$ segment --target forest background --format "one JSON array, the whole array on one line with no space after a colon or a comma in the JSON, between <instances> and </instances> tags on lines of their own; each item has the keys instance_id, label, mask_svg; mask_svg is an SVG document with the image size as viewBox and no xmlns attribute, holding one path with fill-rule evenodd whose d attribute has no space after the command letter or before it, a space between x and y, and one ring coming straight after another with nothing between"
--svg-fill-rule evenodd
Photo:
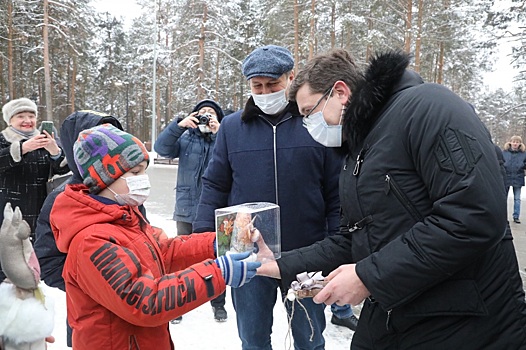
<instances>
[{"instance_id":1,"label":"forest background","mask_svg":"<svg viewBox=\"0 0 526 350\"><path fill-rule=\"evenodd\" d=\"M149 144L169 121L188 114L197 101L204 98L213 98L225 109L241 109L249 94L248 86L241 73L241 61L255 48L269 43L288 47L293 53L298 70L315 54L337 47L349 50L361 66L365 66L372 54L389 49L401 49L414 55L410 66L427 81L443 84L474 105L498 145L502 146L511 135L517 134L526 139L526 0L245 0L137 0L140 10L130 24L125 24L125 17L97 11L93 0L0 0L0 104L24 96L37 101L41 120L53 120L58 126L74 110L89 109L110 113L119 119L126 129ZM511 46L511 54L503 60L517 71L509 90L484 85L484 75L493 70L499 56L499 43L504 41Z\"/></svg>"}]
</instances>

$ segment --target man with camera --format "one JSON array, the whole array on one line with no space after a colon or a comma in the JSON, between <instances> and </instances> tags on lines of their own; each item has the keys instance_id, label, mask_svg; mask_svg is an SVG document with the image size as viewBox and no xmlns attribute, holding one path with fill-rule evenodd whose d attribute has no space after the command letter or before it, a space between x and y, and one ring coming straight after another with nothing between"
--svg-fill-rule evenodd
<instances>
[{"instance_id":1,"label":"man with camera","mask_svg":"<svg viewBox=\"0 0 526 350\"><path fill-rule=\"evenodd\" d=\"M178 165L178 171L176 188L175 207L173 218L177 223L177 235L188 235L192 233L192 223L195 218L198 203L201 192L201 178L210 160L218 131L224 114L221 108L215 101L207 99L199 102L188 116L181 120L174 120L161 132L154 145L154 149L159 155L169 158L179 158ZM225 293L211 301L215 320L219 322L227 321L227 313L224 307L225 303ZM180 323L182 316L177 319L171 323Z\"/></svg>"}]
</instances>

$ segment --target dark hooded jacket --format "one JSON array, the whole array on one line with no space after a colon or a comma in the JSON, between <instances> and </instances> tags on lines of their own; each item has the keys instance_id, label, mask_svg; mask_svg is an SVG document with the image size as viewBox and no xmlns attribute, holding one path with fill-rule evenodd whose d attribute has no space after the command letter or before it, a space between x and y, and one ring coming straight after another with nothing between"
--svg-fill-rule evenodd
<instances>
[{"instance_id":1,"label":"dark hooded jacket","mask_svg":"<svg viewBox=\"0 0 526 350\"><path fill-rule=\"evenodd\" d=\"M41 278L49 286L65 290L62 272L66 256L57 249L56 243L50 225L49 218L52 207L58 194L64 191L65 183L48 195L43 205L37 220L35 235L34 249L39 261L41 269ZM77 139L80 131L105 123L110 123L121 129L122 127L118 120L111 116L92 111L76 111L65 119L61 127L61 139L63 148L69 167L73 174L67 183L74 184L82 183L82 179L75 164L73 150L73 145Z\"/></svg>"},{"instance_id":2,"label":"dark hooded jacket","mask_svg":"<svg viewBox=\"0 0 526 350\"><path fill-rule=\"evenodd\" d=\"M345 234L328 238L310 247L284 254L278 263L285 288L298 272L323 270L325 275L342 264L356 263L356 272L372 296L365 301L351 349L526 349L526 310L513 241L504 235L506 230L506 196L502 188L502 178L494 147L488 132L469 104L441 85L424 83L416 73L406 70L409 60L405 54L387 53L373 58L361 83L352 92L352 98L344 116L344 128L351 149L340 174L340 196L344 221L348 224Z\"/></svg>"},{"instance_id":3,"label":"dark hooded jacket","mask_svg":"<svg viewBox=\"0 0 526 350\"><path fill-rule=\"evenodd\" d=\"M218 133L213 155L203 177L203 188L193 228L195 232L215 230L214 210L220 208L251 202L268 202L280 205L281 249L285 251L311 244L338 230L339 225L338 214L339 203L337 183L337 174L342 160L334 150L326 148L314 140L303 126L296 103L289 103L287 108L277 117L278 122L274 125L268 121L250 97L244 110L236 112L224 118Z\"/></svg>"},{"instance_id":4,"label":"dark hooded jacket","mask_svg":"<svg viewBox=\"0 0 526 350\"><path fill-rule=\"evenodd\" d=\"M502 153L504 158L504 165L506 172L506 188L513 187L523 187L525 184L524 175L525 177L526 163L526 149L525 145L521 143L517 150L513 150L510 142L507 142Z\"/></svg>"},{"instance_id":5,"label":"dark hooded jacket","mask_svg":"<svg viewBox=\"0 0 526 350\"><path fill-rule=\"evenodd\" d=\"M208 133L203 133L197 128L185 128L178 125L179 120L174 120L161 132L155 143L154 148L159 155L169 158L178 158L178 167L176 191L175 200L176 198L173 220L192 224L195 218L202 186L201 178L211 158L216 138L216 134ZM192 112L198 111L205 104L215 110L220 123L223 117L223 112L219 106L214 101L208 100L204 100L197 104Z\"/></svg>"}]
</instances>

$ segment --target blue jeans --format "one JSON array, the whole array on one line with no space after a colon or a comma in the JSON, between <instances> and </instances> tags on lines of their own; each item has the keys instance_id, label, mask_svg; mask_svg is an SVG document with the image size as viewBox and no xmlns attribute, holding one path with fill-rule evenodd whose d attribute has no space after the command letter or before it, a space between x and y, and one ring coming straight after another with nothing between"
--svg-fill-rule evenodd
<instances>
[{"instance_id":1,"label":"blue jeans","mask_svg":"<svg viewBox=\"0 0 526 350\"><path fill-rule=\"evenodd\" d=\"M520 215L521 195L521 187L517 187L513 186L514 203L513 210L513 217L514 219L518 219ZM508 191L509 193L509 188Z\"/></svg>"},{"instance_id":2,"label":"blue jeans","mask_svg":"<svg viewBox=\"0 0 526 350\"><path fill-rule=\"evenodd\" d=\"M350 317L353 315L353 311L350 305L346 304L342 306L340 306L335 303L331 305L331 311L333 315L340 319L345 319Z\"/></svg>"},{"instance_id":3,"label":"blue jeans","mask_svg":"<svg viewBox=\"0 0 526 350\"><path fill-rule=\"evenodd\" d=\"M273 310L276 303L280 281L275 279L259 276L255 276L250 282L239 288L232 288L232 295L233 305L236 312L238 332L242 345L242 350L272 350L271 337L273 321ZM311 333L311 327L304 310L298 303L294 301L294 312L291 323L292 333L295 350L323 350L325 346L325 341L322 334L326 326L324 310L325 304L315 304L310 297L300 301L306 309L314 330L313 342L310 341ZM289 318L292 310L292 303L287 300L286 305ZM284 297L283 292L279 294L282 301Z\"/></svg>"}]
</instances>

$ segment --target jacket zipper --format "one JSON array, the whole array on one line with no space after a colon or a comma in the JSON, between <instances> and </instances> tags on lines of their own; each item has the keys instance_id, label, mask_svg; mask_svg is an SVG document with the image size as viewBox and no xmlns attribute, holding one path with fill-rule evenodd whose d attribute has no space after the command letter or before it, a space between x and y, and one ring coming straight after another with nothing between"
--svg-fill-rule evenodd
<instances>
[{"instance_id":1,"label":"jacket zipper","mask_svg":"<svg viewBox=\"0 0 526 350\"><path fill-rule=\"evenodd\" d=\"M385 179L386 187L385 192L386 196L392 189L395 196L402 205L409 213L413 219L419 222L424 221L422 216L405 194L398 186L392 177L388 174L386 174Z\"/></svg>"},{"instance_id":2,"label":"jacket zipper","mask_svg":"<svg viewBox=\"0 0 526 350\"><path fill-rule=\"evenodd\" d=\"M386 326L386 330L389 331L390 318L391 318L392 309L391 309L387 311Z\"/></svg>"},{"instance_id":3,"label":"jacket zipper","mask_svg":"<svg viewBox=\"0 0 526 350\"><path fill-rule=\"evenodd\" d=\"M264 117L260 117L271 126L273 131L273 147L274 167L275 189L276 204L279 205L278 186L278 174L277 165L278 167L277 160L277 126L282 123L292 118L293 117L289 115L288 117L283 119L280 121L275 125L274 125L270 122Z\"/></svg>"},{"instance_id":4,"label":"jacket zipper","mask_svg":"<svg viewBox=\"0 0 526 350\"><path fill-rule=\"evenodd\" d=\"M273 147L274 167L275 186L275 190L276 204L279 205L278 190L278 182L277 161L277 125L272 125L273 131Z\"/></svg>"},{"instance_id":5,"label":"jacket zipper","mask_svg":"<svg viewBox=\"0 0 526 350\"><path fill-rule=\"evenodd\" d=\"M357 230L360 230L364 228L365 226L373 221L373 219L371 215L368 215L357 222L353 224L353 226L348 228L348 232L351 233Z\"/></svg>"},{"instance_id":6,"label":"jacket zipper","mask_svg":"<svg viewBox=\"0 0 526 350\"><path fill-rule=\"evenodd\" d=\"M358 155L356 159L356 163L354 168L353 173L354 176L358 176L361 169L361 166L363 162L365 157L365 152L366 154L367 150L368 149L362 148Z\"/></svg>"}]
</instances>

